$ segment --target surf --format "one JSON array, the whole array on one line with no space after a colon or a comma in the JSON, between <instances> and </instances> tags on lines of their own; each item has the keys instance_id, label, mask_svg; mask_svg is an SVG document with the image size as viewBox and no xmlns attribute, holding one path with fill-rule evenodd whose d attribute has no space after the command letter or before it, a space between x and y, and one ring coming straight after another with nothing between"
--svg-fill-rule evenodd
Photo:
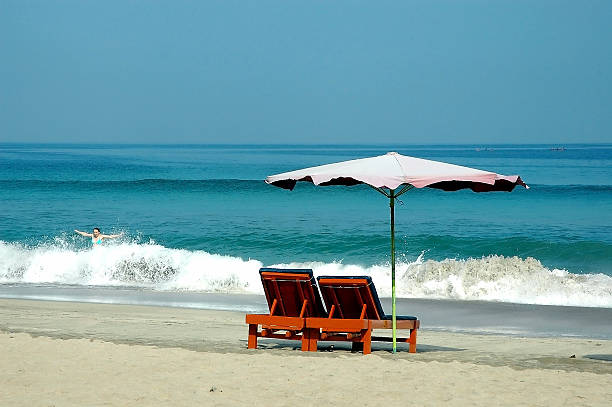
<instances>
[{"instance_id":1,"label":"surf","mask_svg":"<svg viewBox=\"0 0 612 407\"><path fill-rule=\"evenodd\" d=\"M0 284L38 284L133 287L162 291L185 291L242 294L263 294L258 271L262 267L311 268L315 275L371 275L380 295L387 297L391 295L389 263L383 263L366 266L341 262L321 262L317 261L265 264L257 259L211 253L206 251L169 248L156 243L118 242L95 248L81 248L70 242L57 239L53 242L29 246L22 243L0 241ZM397 273L396 290L399 298L447 299L549 305L595 307L612 308L612 277L599 273L575 274L563 269L547 268L538 259L495 255L478 258L434 260L426 258L426 250L414 261L399 261L396 267Z\"/></svg>"}]
</instances>

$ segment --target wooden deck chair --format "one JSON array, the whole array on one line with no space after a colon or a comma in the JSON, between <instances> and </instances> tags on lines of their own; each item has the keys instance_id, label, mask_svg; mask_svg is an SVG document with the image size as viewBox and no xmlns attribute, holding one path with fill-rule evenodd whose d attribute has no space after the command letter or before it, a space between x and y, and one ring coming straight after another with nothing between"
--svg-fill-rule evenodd
<instances>
[{"instance_id":1,"label":"wooden deck chair","mask_svg":"<svg viewBox=\"0 0 612 407\"><path fill-rule=\"evenodd\" d=\"M294 340L302 340L302 351L308 351L312 340L316 349L316 338L311 340L311 334L318 334L318 330L305 328L305 319L309 317L323 317L327 316L311 269L287 269L261 268L260 274L269 309L269 314L246 314L246 322L249 326L248 348L257 348L257 338L261 337ZM260 324L262 329L259 331Z\"/></svg>"},{"instance_id":2,"label":"wooden deck chair","mask_svg":"<svg viewBox=\"0 0 612 407\"><path fill-rule=\"evenodd\" d=\"M371 353L371 341L392 341L392 337L374 337L371 332L375 329L392 329L392 315L385 315L371 277L367 276L348 277L328 276L322 276L317 278L322 296L328 311L328 318L307 318L307 328L314 328L319 335L311 333L310 350L316 350L316 340L337 341L351 341L353 350L362 350L365 355ZM409 343L409 353L416 353L417 330L421 322L414 316L396 316L396 329L410 329L410 335L406 338L397 338L397 341Z\"/></svg>"}]
</instances>

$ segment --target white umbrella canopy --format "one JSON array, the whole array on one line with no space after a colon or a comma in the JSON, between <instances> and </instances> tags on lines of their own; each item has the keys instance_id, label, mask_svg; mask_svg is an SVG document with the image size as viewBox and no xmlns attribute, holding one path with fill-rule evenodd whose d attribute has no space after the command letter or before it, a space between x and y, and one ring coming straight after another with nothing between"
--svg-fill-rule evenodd
<instances>
[{"instance_id":1,"label":"white umbrella canopy","mask_svg":"<svg viewBox=\"0 0 612 407\"><path fill-rule=\"evenodd\" d=\"M270 176L265 179L267 183L286 189L293 189L297 181L304 181L311 182L316 185L348 185L367 184L377 188L395 189L402 185L410 185L417 188L427 187L453 191L458 189L469 188L477 192L494 191L511 191L517 184L528 188L518 175L506 176L486 171L435 161L406 156L393 152L380 156L346 161L298 170Z\"/></svg>"},{"instance_id":2,"label":"white umbrella canopy","mask_svg":"<svg viewBox=\"0 0 612 407\"><path fill-rule=\"evenodd\" d=\"M264 182L281 188L293 190L297 182L302 181L322 186L337 185L351 186L361 184L367 184L390 199L392 306L393 342L393 353L396 353L396 311L395 278L394 205L396 198L410 189L427 187L450 191L454 191L467 188L477 192L503 191L510 192L518 185L529 188L518 175L507 176L487 171L435 161L406 156L393 152L379 156L352 160L319 166L268 176ZM400 191L395 190L402 185Z\"/></svg>"}]
</instances>

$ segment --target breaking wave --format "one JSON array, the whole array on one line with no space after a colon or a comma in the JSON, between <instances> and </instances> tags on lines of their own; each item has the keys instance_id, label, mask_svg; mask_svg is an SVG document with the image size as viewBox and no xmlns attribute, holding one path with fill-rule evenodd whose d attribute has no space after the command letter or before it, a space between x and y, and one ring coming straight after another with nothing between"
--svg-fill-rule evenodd
<instances>
[{"instance_id":1,"label":"breaking wave","mask_svg":"<svg viewBox=\"0 0 612 407\"><path fill-rule=\"evenodd\" d=\"M170 291L199 291L232 293L263 294L258 272L262 266L279 267L313 268L315 275L371 275L381 296L391 296L390 271L389 263L365 267L351 264L314 262L278 264L264 264L260 261L198 251L167 248L152 242L147 244L119 242L91 249L81 249L69 243L61 241L33 246L0 241L0 283L67 284L89 286L127 286ZM579 306L612 308L612 277L602 274L574 274L565 270L549 269L533 258L491 256L463 260L447 259L442 261L424 260L423 254L414 262L399 262L396 267L396 290L398 297L474 300L569 306Z\"/></svg>"}]
</instances>

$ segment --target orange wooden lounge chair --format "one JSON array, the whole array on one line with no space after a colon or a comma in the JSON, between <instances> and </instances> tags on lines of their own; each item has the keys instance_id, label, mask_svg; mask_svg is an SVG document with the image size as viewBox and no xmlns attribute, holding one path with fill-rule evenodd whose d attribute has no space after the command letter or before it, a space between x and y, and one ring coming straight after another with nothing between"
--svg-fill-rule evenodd
<instances>
[{"instance_id":1,"label":"orange wooden lounge chair","mask_svg":"<svg viewBox=\"0 0 612 407\"><path fill-rule=\"evenodd\" d=\"M375 329L392 329L392 316L384 314L381 304L374 285L369 276L348 277L328 276L322 276L317 278L323 299L328 311L327 318L312 317L306 319L306 327L316 330L310 332L309 351L317 351L317 340L334 341L351 341L353 350L363 350L364 355L371 353L371 341L392 341L392 337L374 337L371 332ZM409 353L416 353L417 330L420 325L419 319L412 316L396 316L396 329L410 329L410 334L408 338L397 338L397 341L409 343Z\"/></svg>"},{"instance_id":2,"label":"orange wooden lounge chair","mask_svg":"<svg viewBox=\"0 0 612 407\"><path fill-rule=\"evenodd\" d=\"M260 274L270 312L266 314L246 314L246 322L249 326L248 348L257 348L257 341L259 337L295 340L302 340L302 351L310 351L311 335L318 335L318 330L306 328L305 323L307 317L326 317L323 304L311 269L287 269L261 268ZM316 338L314 344L316 352ZM258 331L261 324L262 330Z\"/></svg>"}]
</instances>

